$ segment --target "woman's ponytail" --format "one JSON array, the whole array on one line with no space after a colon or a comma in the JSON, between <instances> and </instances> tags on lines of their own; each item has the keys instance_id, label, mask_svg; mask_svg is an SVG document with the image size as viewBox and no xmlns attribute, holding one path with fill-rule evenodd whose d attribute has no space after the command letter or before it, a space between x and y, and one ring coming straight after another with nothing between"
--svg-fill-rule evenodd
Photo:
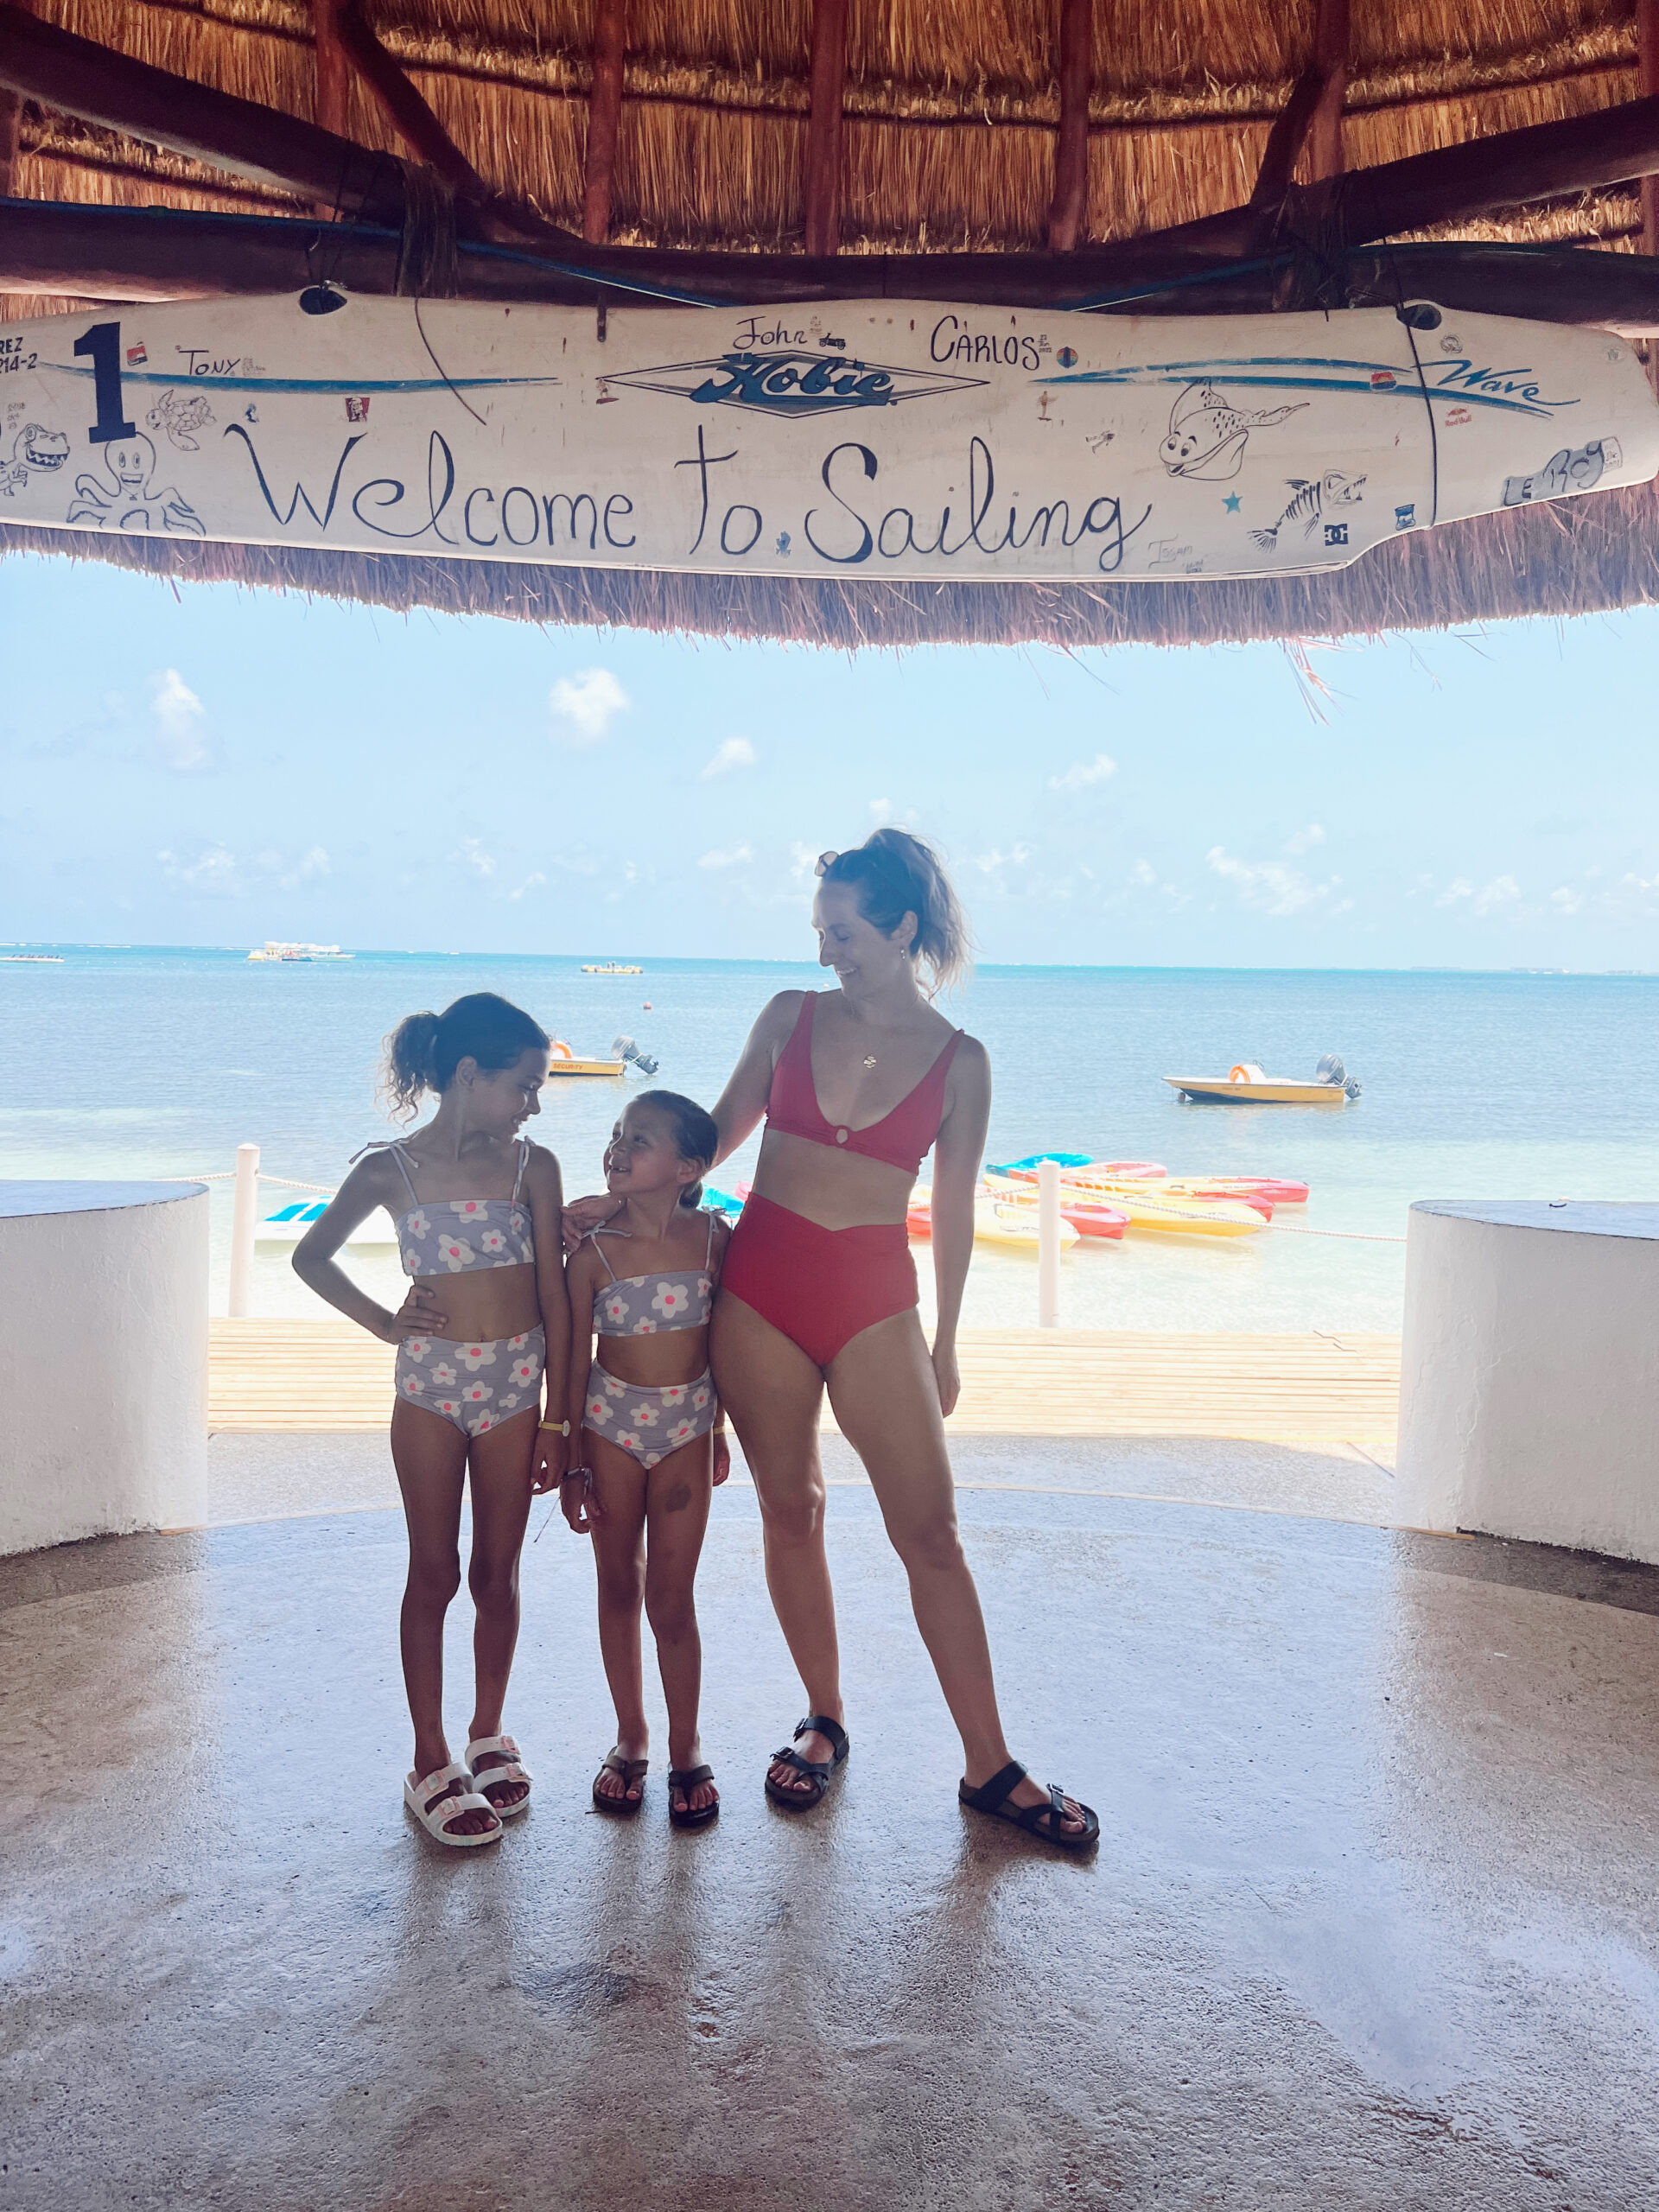
<instances>
[{"instance_id":1,"label":"woman's ponytail","mask_svg":"<svg viewBox=\"0 0 1659 2212\"><path fill-rule=\"evenodd\" d=\"M931 978L930 996L952 986L965 974L971 957L972 942L967 918L935 848L904 830L884 826L873 833L861 847L821 859L817 871L824 881L849 884L855 888L862 917L887 935L897 931L907 912L916 917L916 930L908 949L912 960L925 965Z\"/></svg>"}]
</instances>

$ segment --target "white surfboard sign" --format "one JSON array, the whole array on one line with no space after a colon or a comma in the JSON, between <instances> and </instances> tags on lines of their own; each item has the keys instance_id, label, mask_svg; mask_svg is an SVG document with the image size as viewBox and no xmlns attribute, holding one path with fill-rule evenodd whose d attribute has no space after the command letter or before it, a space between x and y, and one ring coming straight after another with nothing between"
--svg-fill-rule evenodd
<instances>
[{"instance_id":1,"label":"white surfboard sign","mask_svg":"<svg viewBox=\"0 0 1659 2212\"><path fill-rule=\"evenodd\" d=\"M315 314L317 295L119 308L0 327L0 521L368 552L729 574L1053 580L1248 578L1343 567L1384 538L1455 518L1651 479L1659 468L1659 405L1630 348L1607 333L1414 307L1411 325L1390 309L1171 321L878 300L754 310L612 308L602 328L594 309L355 298Z\"/></svg>"}]
</instances>

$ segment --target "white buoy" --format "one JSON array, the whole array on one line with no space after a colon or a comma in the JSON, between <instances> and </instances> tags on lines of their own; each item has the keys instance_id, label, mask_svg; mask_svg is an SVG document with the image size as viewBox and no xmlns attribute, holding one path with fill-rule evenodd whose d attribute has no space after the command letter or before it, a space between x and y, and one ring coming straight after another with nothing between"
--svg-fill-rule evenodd
<instances>
[{"instance_id":1,"label":"white buoy","mask_svg":"<svg viewBox=\"0 0 1659 2212\"><path fill-rule=\"evenodd\" d=\"M251 1311L254 1251L258 1200L259 1145L249 1142L238 1145L237 1154L227 1312L231 1317L246 1317Z\"/></svg>"},{"instance_id":2,"label":"white buoy","mask_svg":"<svg viewBox=\"0 0 1659 2212\"><path fill-rule=\"evenodd\" d=\"M1057 1161L1045 1160L1038 1166L1039 1207L1039 1327L1057 1328L1059 1325L1059 1266L1061 1246L1060 1171Z\"/></svg>"}]
</instances>

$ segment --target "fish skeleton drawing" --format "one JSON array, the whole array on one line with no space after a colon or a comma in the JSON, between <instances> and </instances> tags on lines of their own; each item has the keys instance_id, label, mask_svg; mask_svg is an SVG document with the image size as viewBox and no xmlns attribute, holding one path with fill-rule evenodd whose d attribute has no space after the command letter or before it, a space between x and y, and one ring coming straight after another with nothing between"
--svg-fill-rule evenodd
<instances>
[{"instance_id":1,"label":"fish skeleton drawing","mask_svg":"<svg viewBox=\"0 0 1659 2212\"><path fill-rule=\"evenodd\" d=\"M1224 481L1237 476L1250 430L1277 425L1308 404L1298 403L1271 410L1247 413L1231 404L1223 394L1209 385L1192 385L1181 391L1172 408L1168 435L1160 448L1164 467L1173 477Z\"/></svg>"},{"instance_id":2,"label":"fish skeleton drawing","mask_svg":"<svg viewBox=\"0 0 1659 2212\"><path fill-rule=\"evenodd\" d=\"M1358 503L1365 477L1351 478L1341 472L1332 469L1315 480L1287 479L1294 496L1273 526L1251 531L1248 535L1257 546L1270 551L1276 547L1280 532L1289 524L1301 523L1305 537L1312 535L1325 511Z\"/></svg>"}]
</instances>

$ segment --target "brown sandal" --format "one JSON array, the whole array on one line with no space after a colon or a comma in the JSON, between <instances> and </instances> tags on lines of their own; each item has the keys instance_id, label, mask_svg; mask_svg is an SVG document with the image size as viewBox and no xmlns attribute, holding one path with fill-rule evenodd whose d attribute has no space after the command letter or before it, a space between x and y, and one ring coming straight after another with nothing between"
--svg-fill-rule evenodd
<instances>
[{"instance_id":1,"label":"brown sandal","mask_svg":"<svg viewBox=\"0 0 1659 2212\"><path fill-rule=\"evenodd\" d=\"M638 1814L643 1803L643 1787L637 1796L601 1792L596 1776L591 1792L594 1804L598 1810L615 1816L630 1817ZM632 1760L624 1758L618 1747L613 1747L601 1763L601 1775L608 1770L620 1776L626 1789L641 1783L649 1766L649 1758Z\"/></svg>"}]
</instances>

